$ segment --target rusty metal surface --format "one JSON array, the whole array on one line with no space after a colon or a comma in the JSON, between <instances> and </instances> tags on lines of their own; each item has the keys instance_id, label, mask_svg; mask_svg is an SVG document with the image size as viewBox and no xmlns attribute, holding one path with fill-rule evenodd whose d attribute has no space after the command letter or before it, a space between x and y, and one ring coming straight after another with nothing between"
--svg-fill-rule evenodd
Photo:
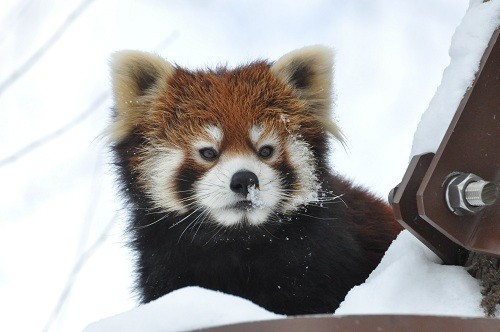
<instances>
[{"instance_id":1,"label":"rusty metal surface","mask_svg":"<svg viewBox=\"0 0 500 332\"><path fill-rule=\"evenodd\" d=\"M447 176L454 172L469 172L477 175L500 186L500 42L497 42L500 32L498 28L493 35L481 61L479 70L472 88L468 90L461 102L440 146L417 192L417 205L420 216L452 240L469 250L500 257L500 200L475 215L469 216L457 216L449 211L444 200Z\"/></svg>"},{"instance_id":2,"label":"rusty metal surface","mask_svg":"<svg viewBox=\"0 0 500 332\"><path fill-rule=\"evenodd\" d=\"M449 239L428 223L419 216L416 199L416 194L422 180L434 156L433 152L413 157L401 182L395 189L392 205L394 212L396 218L401 225L408 230L423 243L439 256L445 264L457 265L463 262L464 258L465 250L460 246Z\"/></svg>"},{"instance_id":3,"label":"rusty metal surface","mask_svg":"<svg viewBox=\"0 0 500 332\"><path fill-rule=\"evenodd\" d=\"M434 331L450 331L459 332L464 331L485 332L500 331L500 319L484 318L471 318L451 317L404 315L365 315L363 316L343 316L339 317L329 316L293 317L284 319L229 325L199 330L209 332L217 332L276 331L285 331L290 332L301 331L354 331L358 332L373 331L398 332L402 331L409 332Z\"/></svg>"}]
</instances>

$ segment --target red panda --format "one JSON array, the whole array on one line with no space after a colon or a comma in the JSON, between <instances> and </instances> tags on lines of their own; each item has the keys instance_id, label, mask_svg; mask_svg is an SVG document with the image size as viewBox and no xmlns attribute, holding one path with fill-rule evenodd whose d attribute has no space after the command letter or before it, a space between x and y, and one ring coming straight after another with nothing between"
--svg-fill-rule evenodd
<instances>
[{"instance_id":1,"label":"red panda","mask_svg":"<svg viewBox=\"0 0 500 332\"><path fill-rule=\"evenodd\" d=\"M290 315L334 312L351 288L363 282L375 267L400 229L389 206L363 189L354 186L329 170L329 137L342 141L342 134L331 118L332 72L332 52L327 47L313 46L293 51L274 62L258 61L232 69L223 67L212 70L191 71L171 64L158 56L138 51L124 51L114 54L111 66L114 95L114 116L110 130L115 161L130 214L130 244L136 255L137 290L143 304L179 288L195 285L243 297L273 312Z\"/></svg>"}]
</instances>

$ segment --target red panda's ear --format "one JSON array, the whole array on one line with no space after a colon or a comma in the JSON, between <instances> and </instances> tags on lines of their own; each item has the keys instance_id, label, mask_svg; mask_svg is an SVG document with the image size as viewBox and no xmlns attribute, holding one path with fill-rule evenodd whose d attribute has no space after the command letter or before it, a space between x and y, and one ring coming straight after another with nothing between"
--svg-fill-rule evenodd
<instances>
[{"instance_id":1,"label":"red panda's ear","mask_svg":"<svg viewBox=\"0 0 500 332\"><path fill-rule=\"evenodd\" d=\"M331 116L332 98L333 56L333 51L328 47L316 45L318 46L310 46L295 50L283 56L274 63L271 67L271 71L282 81L293 88L297 94L299 98L306 102L308 108L319 121L325 130L342 142L343 136L336 124L332 120Z\"/></svg>"},{"instance_id":2,"label":"red panda's ear","mask_svg":"<svg viewBox=\"0 0 500 332\"><path fill-rule=\"evenodd\" d=\"M171 64L162 58L156 55L144 52L136 51L121 51L114 54L111 61L111 74L113 90L115 118L110 129L110 136L113 141L119 141L125 138L133 129L138 124L149 108L152 100L161 90L165 88L169 78L173 76L175 69Z\"/></svg>"}]
</instances>

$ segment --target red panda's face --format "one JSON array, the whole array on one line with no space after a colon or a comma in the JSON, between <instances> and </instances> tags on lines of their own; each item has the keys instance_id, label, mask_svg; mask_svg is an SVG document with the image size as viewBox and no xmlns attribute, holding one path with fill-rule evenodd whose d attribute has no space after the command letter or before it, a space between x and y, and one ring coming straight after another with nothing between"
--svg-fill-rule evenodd
<instances>
[{"instance_id":1,"label":"red panda's face","mask_svg":"<svg viewBox=\"0 0 500 332\"><path fill-rule=\"evenodd\" d=\"M262 125L252 124L246 133L247 143L241 146L225 144L224 131L222 126L210 125L200 128L200 134L188 140L183 148L170 145L168 141L158 141L144 149L137 167L141 186L154 203L156 208L166 211L173 211L185 214L196 211L223 225L234 225L244 220L252 224L260 224L271 218L277 213L284 213L312 201L316 201L319 184L316 173L316 161L308 143L296 135L285 136L274 129L264 129Z\"/></svg>"},{"instance_id":2,"label":"red panda's face","mask_svg":"<svg viewBox=\"0 0 500 332\"><path fill-rule=\"evenodd\" d=\"M130 184L146 196L155 210L196 217L200 221L210 220L225 227L245 222L257 226L317 200L320 184L317 167L319 155L323 149L315 145L324 144L326 130L338 134L328 117L330 86L330 64L325 50L304 49L286 56L272 65L260 61L231 71L223 69L217 71L191 72L173 66L155 56L134 52L120 55L115 62L115 103L116 116L112 134L117 142L127 145L127 164L137 183Z\"/></svg>"}]
</instances>

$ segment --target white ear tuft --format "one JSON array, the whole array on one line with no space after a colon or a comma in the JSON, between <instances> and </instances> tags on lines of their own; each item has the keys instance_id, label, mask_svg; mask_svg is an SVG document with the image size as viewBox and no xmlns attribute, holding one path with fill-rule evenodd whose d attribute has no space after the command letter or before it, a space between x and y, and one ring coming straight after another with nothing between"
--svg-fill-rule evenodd
<instances>
[{"instance_id":1,"label":"white ear tuft","mask_svg":"<svg viewBox=\"0 0 500 332\"><path fill-rule=\"evenodd\" d=\"M271 71L282 81L294 89L298 97L306 102L309 109L320 122L325 130L335 136L339 141L343 142L343 136L336 124L331 120L332 94L333 66L333 50L324 46L317 45L315 46L310 46L295 50L283 56L274 63L271 67Z\"/></svg>"},{"instance_id":2,"label":"white ear tuft","mask_svg":"<svg viewBox=\"0 0 500 332\"><path fill-rule=\"evenodd\" d=\"M175 69L171 64L162 58L156 55L144 52L136 51L120 51L113 55L111 63L111 71L113 90L115 114L114 122L111 128L111 140L118 141L126 137L139 122L141 118L147 110L152 96L156 95L161 89L164 89L169 78L173 76Z\"/></svg>"}]
</instances>

